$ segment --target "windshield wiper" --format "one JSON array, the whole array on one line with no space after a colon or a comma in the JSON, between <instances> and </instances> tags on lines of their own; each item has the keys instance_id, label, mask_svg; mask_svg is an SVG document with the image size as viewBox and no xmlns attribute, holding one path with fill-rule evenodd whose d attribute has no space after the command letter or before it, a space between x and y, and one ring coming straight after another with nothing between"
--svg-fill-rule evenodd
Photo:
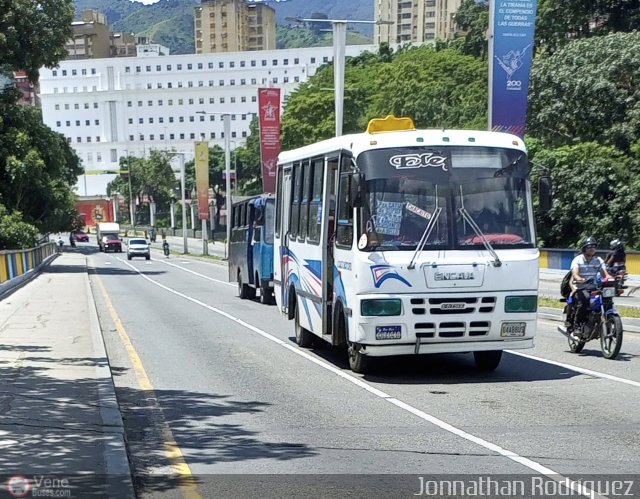
<instances>
[{"instance_id":1,"label":"windshield wiper","mask_svg":"<svg viewBox=\"0 0 640 499\"><path fill-rule=\"evenodd\" d=\"M427 225L417 246L410 263L407 269L411 269L415 268L415 261L422 251L434 227L436 222L442 211L442 208L438 206L438 200L437 185L436 188L435 195L436 203L434 212Z\"/></svg>"},{"instance_id":2,"label":"windshield wiper","mask_svg":"<svg viewBox=\"0 0 640 499\"><path fill-rule=\"evenodd\" d=\"M486 249L487 249L494 259L493 263L494 267L500 267L502 264L497 254L492 246L479 227L464 207L464 205L457 210L472 228L476 234L476 235L480 237Z\"/></svg>"}]
</instances>

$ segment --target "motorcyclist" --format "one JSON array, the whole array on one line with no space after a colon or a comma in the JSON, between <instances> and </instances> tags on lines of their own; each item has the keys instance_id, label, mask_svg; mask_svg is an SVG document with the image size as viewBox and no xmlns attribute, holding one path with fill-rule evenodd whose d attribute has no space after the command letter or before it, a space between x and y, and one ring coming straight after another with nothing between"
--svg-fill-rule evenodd
<instances>
[{"instance_id":1,"label":"motorcyclist","mask_svg":"<svg viewBox=\"0 0 640 499\"><path fill-rule=\"evenodd\" d=\"M581 247L581 254L575 257L571 263L572 281L572 290L573 302L567 318L568 320L567 328L570 333L574 321L570 320L575 313L576 322L580 324L584 322L589 309L590 291L596 288L595 281L596 277L599 273L602 277L611 278L610 274L607 272L604 260L596 255L597 241L594 236L589 236L583 243Z\"/></svg>"},{"instance_id":2,"label":"motorcyclist","mask_svg":"<svg viewBox=\"0 0 640 499\"><path fill-rule=\"evenodd\" d=\"M615 274L621 270L626 270L626 254L624 244L619 239L615 239L610 242L610 250L606 257L605 261L607 269L610 273Z\"/></svg>"},{"instance_id":3,"label":"motorcyclist","mask_svg":"<svg viewBox=\"0 0 640 499\"><path fill-rule=\"evenodd\" d=\"M170 253L169 244L166 239L164 239L162 245L164 254L168 257Z\"/></svg>"}]
</instances>

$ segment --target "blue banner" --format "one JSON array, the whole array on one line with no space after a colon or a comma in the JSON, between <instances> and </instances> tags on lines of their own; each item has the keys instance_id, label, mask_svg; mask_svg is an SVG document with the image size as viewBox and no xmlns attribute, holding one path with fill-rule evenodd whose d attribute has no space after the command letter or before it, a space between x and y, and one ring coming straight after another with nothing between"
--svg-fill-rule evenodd
<instances>
[{"instance_id":1,"label":"blue banner","mask_svg":"<svg viewBox=\"0 0 640 499\"><path fill-rule=\"evenodd\" d=\"M525 132L529 80L533 51L537 0L489 0L496 3L493 7L493 40L491 56L491 87L490 128L495 131L509 132L523 137Z\"/></svg>"}]
</instances>

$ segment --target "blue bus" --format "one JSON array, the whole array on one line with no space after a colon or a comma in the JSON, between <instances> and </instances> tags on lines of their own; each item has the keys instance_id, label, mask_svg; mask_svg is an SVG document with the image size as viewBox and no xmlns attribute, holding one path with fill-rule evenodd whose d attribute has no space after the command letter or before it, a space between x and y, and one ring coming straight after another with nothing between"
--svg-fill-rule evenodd
<instances>
[{"instance_id":1,"label":"blue bus","mask_svg":"<svg viewBox=\"0 0 640 499\"><path fill-rule=\"evenodd\" d=\"M251 299L256 297L256 292L260 290L260 302L266 304L273 304L273 245L274 231L275 197L271 194L263 194L255 196L238 198L232 205L230 246L229 253L229 281L238 283L238 296L243 299Z\"/></svg>"}]
</instances>

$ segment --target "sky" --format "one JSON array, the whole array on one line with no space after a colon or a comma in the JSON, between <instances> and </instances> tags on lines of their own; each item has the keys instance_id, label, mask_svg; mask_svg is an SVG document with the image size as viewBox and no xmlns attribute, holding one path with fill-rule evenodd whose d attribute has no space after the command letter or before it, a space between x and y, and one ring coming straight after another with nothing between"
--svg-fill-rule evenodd
<instances>
[{"instance_id":1,"label":"sky","mask_svg":"<svg viewBox=\"0 0 640 499\"><path fill-rule=\"evenodd\" d=\"M142 3L146 5L153 4L160 0L131 0L129 1L135 2Z\"/></svg>"}]
</instances>

